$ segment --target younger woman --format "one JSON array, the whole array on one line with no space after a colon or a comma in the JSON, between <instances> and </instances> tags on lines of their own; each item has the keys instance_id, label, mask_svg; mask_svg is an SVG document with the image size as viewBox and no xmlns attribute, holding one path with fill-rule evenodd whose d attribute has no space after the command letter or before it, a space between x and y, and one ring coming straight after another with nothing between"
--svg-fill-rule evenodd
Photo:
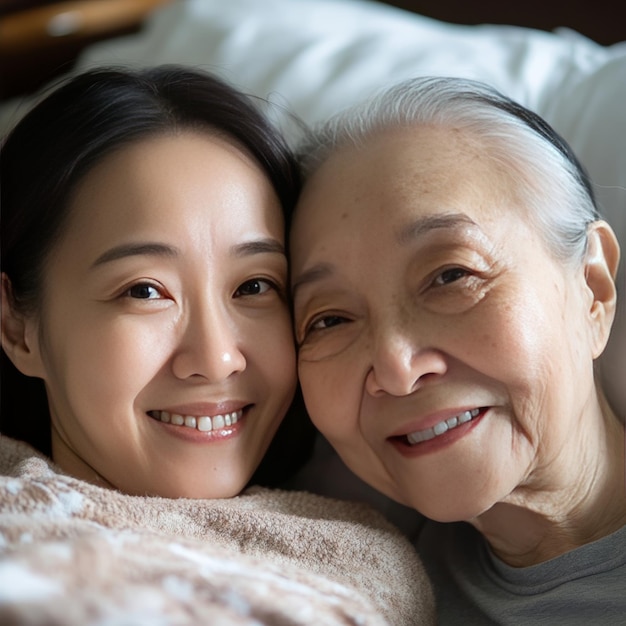
<instances>
[{"instance_id":1,"label":"younger woman","mask_svg":"<svg viewBox=\"0 0 626 626\"><path fill-rule=\"evenodd\" d=\"M224 501L241 493L256 472L293 399L296 386L295 357L288 304L284 224L299 189L298 169L288 148L252 102L214 77L182 68L168 67L132 73L101 68L70 80L32 110L7 138L1 153L2 203L2 346L9 361L3 362L2 433L34 442L49 459L5 436L0 440L0 542L5 553L0 571L0 622L87 624L89 620L131 623L211 623L228 615L258 623L343 623L347 616L373 625L384 619L403 624L429 607L427 591L415 593L419 562L395 531L363 509L302 494L262 490ZM306 454L308 431L301 424L269 460L282 479ZM39 391L25 390L28 381L43 381L47 406L31 406Z\"/></svg>"},{"instance_id":2,"label":"younger woman","mask_svg":"<svg viewBox=\"0 0 626 626\"><path fill-rule=\"evenodd\" d=\"M138 76L102 71L81 76L52 95L22 120L2 149L2 232L3 350L21 374L43 380L49 409L24 404L37 394L3 380L2 432L33 442L67 472L96 484L113 486L127 493L196 497L229 497L242 490L259 464L295 393L294 355L285 289L287 271L283 245L283 212L289 210L298 190L298 171L286 146L251 104L214 79L169 68Z\"/></svg>"}]
</instances>

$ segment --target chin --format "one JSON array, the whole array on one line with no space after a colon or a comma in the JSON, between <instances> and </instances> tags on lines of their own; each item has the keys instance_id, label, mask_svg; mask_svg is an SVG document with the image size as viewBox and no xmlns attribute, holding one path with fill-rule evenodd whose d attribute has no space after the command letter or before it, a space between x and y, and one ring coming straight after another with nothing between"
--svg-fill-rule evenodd
<instances>
[{"instance_id":1,"label":"chin","mask_svg":"<svg viewBox=\"0 0 626 626\"><path fill-rule=\"evenodd\" d=\"M478 517L490 509L495 504L493 501L485 502L481 502L476 498L472 498L472 494L468 493L466 498L448 497L444 499L431 497L424 498L423 494L418 498L411 498L408 502L404 502L405 505L413 508L426 517L434 521L445 523L465 521L467 522Z\"/></svg>"},{"instance_id":2,"label":"chin","mask_svg":"<svg viewBox=\"0 0 626 626\"><path fill-rule=\"evenodd\" d=\"M171 496L172 497L183 497L191 499L225 499L234 497L240 494L246 487L248 481L241 481L233 482L229 481L225 483L215 484L208 487L206 485L200 486L196 489L189 489L185 495Z\"/></svg>"},{"instance_id":3,"label":"chin","mask_svg":"<svg viewBox=\"0 0 626 626\"><path fill-rule=\"evenodd\" d=\"M247 485L247 481L241 480L234 480L229 476L227 480L219 481L213 476L204 481L194 483L189 481L175 482L167 483L163 482L157 485L152 485L146 486L142 489L138 488L133 490L122 490L132 495L143 495L173 499L221 499L230 498L240 494Z\"/></svg>"}]
</instances>

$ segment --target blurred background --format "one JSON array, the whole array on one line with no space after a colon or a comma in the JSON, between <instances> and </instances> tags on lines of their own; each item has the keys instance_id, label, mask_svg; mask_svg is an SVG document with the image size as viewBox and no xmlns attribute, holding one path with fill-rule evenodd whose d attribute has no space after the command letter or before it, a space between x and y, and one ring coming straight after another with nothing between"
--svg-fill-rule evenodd
<instances>
[{"instance_id":1,"label":"blurred background","mask_svg":"<svg viewBox=\"0 0 626 626\"><path fill-rule=\"evenodd\" d=\"M90 0L57 2L49 0L0 0L0 100L30 93L57 76L70 70L79 52L86 46L100 40L137 32L150 12L162 5L182 0ZM626 40L626 20L617 15L619 3L609 0L526 0L517 3L498 0L481 0L475 3L464 0L393 0L386 3L433 18L458 24L508 24L550 31L558 27L568 27L604 45Z\"/></svg>"}]
</instances>

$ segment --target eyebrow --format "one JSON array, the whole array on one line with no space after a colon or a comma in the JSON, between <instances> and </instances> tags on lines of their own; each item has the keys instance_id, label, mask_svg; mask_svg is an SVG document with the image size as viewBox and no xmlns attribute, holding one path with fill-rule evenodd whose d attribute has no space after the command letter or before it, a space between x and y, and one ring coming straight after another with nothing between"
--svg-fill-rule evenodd
<instances>
[{"instance_id":1,"label":"eyebrow","mask_svg":"<svg viewBox=\"0 0 626 626\"><path fill-rule=\"evenodd\" d=\"M230 250L233 255L237 257L244 257L259 254L268 254L266 253L285 255L285 247L275 239L267 238L233 245Z\"/></svg>"},{"instance_id":2,"label":"eyebrow","mask_svg":"<svg viewBox=\"0 0 626 626\"><path fill-rule=\"evenodd\" d=\"M408 245L417 238L422 235L433 230L445 228L459 228L463 226L468 226L477 227L477 225L473 220L463 213L448 213L450 214L423 216L415 220L398 230L395 237L400 245Z\"/></svg>"},{"instance_id":3,"label":"eyebrow","mask_svg":"<svg viewBox=\"0 0 626 626\"><path fill-rule=\"evenodd\" d=\"M97 258L92 264L92 268L121 259L134 256L146 256L175 257L179 255L180 251L175 247L160 243L147 242L143 243L135 243L123 244L114 247L106 251Z\"/></svg>"},{"instance_id":4,"label":"eyebrow","mask_svg":"<svg viewBox=\"0 0 626 626\"><path fill-rule=\"evenodd\" d=\"M399 229L396 235L397 242L402 245L408 245L417 238L433 230L445 228L459 228L463 226L470 226L477 227L477 224L466 215L462 213L448 213L450 214L424 216L417 219L405 226ZM330 263L326 263L322 262L313 266L301 274L292 286L292 295L295 296L296 291L304 285L324 279L332 275L335 270L335 266Z\"/></svg>"},{"instance_id":5,"label":"eyebrow","mask_svg":"<svg viewBox=\"0 0 626 626\"><path fill-rule=\"evenodd\" d=\"M135 256L149 256L168 257L172 258L177 256L181 253L178 248L165 244L153 242L147 242L143 243L135 243L123 244L112 248L106 251L95 260L92 265L93 268L124 258ZM233 256L244 257L252 255L269 253L285 255L285 249L283 245L276 240L267 238L243 243L232 246L230 250Z\"/></svg>"},{"instance_id":6,"label":"eyebrow","mask_svg":"<svg viewBox=\"0 0 626 626\"><path fill-rule=\"evenodd\" d=\"M298 289L307 284L321 280L333 274L335 266L329 263L318 263L301 274L298 278L298 280L293 283L291 290L294 297Z\"/></svg>"}]
</instances>

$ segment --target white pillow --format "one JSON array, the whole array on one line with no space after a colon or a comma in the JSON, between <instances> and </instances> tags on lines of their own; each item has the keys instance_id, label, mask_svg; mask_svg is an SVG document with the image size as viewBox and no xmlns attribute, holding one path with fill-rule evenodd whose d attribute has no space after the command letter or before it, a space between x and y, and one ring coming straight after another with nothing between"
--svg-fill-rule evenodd
<instances>
[{"instance_id":1,"label":"white pillow","mask_svg":"<svg viewBox=\"0 0 626 626\"><path fill-rule=\"evenodd\" d=\"M600 205L617 232L626 253L626 42L603 47L565 28L553 33L508 26L463 26L447 24L372 1L355 0L183 0L157 10L139 34L90 46L80 57L76 70L103 64L148 65L179 62L199 66L219 74L243 90L282 103L311 125L386 85L414 75L432 74L455 75L486 81L546 118L570 143L596 183ZM620 278L620 311L611 344L600 366L611 400L622 416L626 415L626 282L623 257Z\"/></svg>"},{"instance_id":2,"label":"white pillow","mask_svg":"<svg viewBox=\"0 0 626 626\"><path fill-rule=\"evenodd\" d=\"M457 75L484 80L545 117L560 130L560 118L572 110L577 117L589 101L586 87L615 90L626 61L626 43L603 47L569 30L552 33L510 26L460 26L437 21L376 2L358 0L230 0L227 4L217 0L184 0L157 10L141 34L93 45L79 58L78 69L107 62L140 65L180 62L212 69L244 90L285 103L308 123L315 123L385 85L418 74ZM575 124L567 123L563 130L583 160L589 147L588 167L600 174L605 168L594 166L600 156L583 130L582 139ZM586 113L593 122L609 129L625 117L619 109L620 100L611 105L612 98L603 98L600 115ZM609 139L621 153L621 175L625 177L624 144L608 133ZM601 71L613 62L612 75Z\"/></svg>"}]
</instances>

